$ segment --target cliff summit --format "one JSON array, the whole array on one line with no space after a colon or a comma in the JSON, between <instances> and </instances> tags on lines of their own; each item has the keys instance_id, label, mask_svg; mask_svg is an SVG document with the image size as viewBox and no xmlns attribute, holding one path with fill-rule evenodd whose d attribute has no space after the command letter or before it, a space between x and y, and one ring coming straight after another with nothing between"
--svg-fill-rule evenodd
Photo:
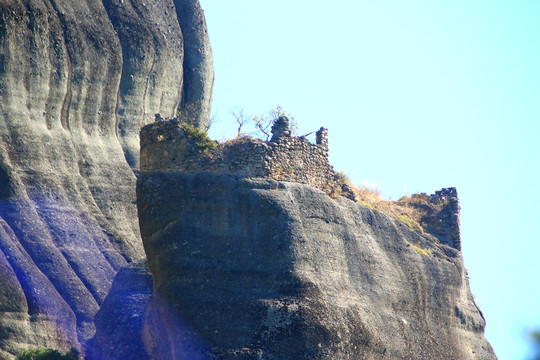
<instances>
[{"instance_id":1,"label":"cliff summit","mask_svg":"<svg viewBox=\"0 0 540 360\"><path fill-rule=\"evenodd\" d=\"M417 231L398 218L341 196L343 189L328 160L327 131L321 127L315 144L290 135L283 117L276 121L272 138L269 142L246 138L219 145L215 149L202 151L177 120L158 121L141 129L141 173L138 179L137 196L141 233L154 283L143 328L144 340L149 356L156 359L435 359L496 359L492 349L483 335L485 322L471 295L460 251L459 222L459 204L455 188L444 189L432 195L421 195L403 200L397 205L416 209L423 227Z\"/></svg>"}]
</instances>

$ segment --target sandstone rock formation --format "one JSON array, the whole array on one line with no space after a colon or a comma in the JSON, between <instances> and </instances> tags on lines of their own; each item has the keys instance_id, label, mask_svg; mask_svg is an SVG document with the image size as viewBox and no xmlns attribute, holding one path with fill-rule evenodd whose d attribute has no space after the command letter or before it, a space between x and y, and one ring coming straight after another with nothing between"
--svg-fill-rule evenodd
<instances>
[{"instance_id":1,"label":"sandstone rock formation","mask_svg":"<svg viewBox=\"0 0 540 360\"><path fill-rule=\"evenodd\" d=\"M461 256L454 197L445 211L425 214L432 234L411 231L406 225L382 213L335 195L334 172L328 161L326 131L320 130L316 145L277 129L272 145L256 141L229 147L213 159L203 158L196 147L190 155L199 162L181 172L160 173L160 166L139 176L136 199L135 184L139 168L139 129L157 113L178 118L204 130L208 127L213 77L211 52L202 11L197 0L0 0L0 359L11 359L23 347L42 345L65 351L76 346L90 359L360 359L495 359L493 351L483 336L484 320L471 296ZM227 162L253 146L260 148L249 161ZM205 171L217 163L230 171ZM247 178L252 172L269 178ZM251 166L263 158L264 166ZM146 253L151 274L146 269Z\"/></svg>"},{"instance_id":2,"label":"sandstone rock formation","mask_svg":"<svg viewBox=\"0 0 540 360\"><path fill-rule=\"evenodd\" d=\"M154 359L463 359L496 359L492 349L483 335L485 322L471 295L460 251L429 234L415 231L390 216L341 197L333 200L327 194L308 185L264 179L253 179L217 173L148 172L139 176L137 193L141 232L154 282L153 298L147 312L144 333L145 346Z\"/></svg>"},{"instance_id":3,"label":"sandstone rock formation","mask_svg":"<svg viewBox=\"0 0 540 360\"><path fill-rule=\"evenodd\" d=\"M139 161L139 128L158 112L172 116L187 107L198 115L196 126L207 126L213 78L211 53L201 8L196 0L169 0L155 1L133 0L34 0L22 1L1 0L0 8L0 358L10 358L23 347L39 345L65 350L72 346L80 349L94 334L94 316L106 297L116 272L128 263L145 257L140 239L135 202L135 174Z\"/></svg>"}]
</instances>

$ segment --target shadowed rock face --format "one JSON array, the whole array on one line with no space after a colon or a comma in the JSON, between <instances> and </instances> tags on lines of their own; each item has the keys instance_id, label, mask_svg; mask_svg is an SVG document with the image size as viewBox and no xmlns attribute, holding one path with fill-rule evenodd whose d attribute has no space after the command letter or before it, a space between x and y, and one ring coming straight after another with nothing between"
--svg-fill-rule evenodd
<instances>
[{"instance_id":1,"label":"shadowed rock face","mask_svg":"<svg viewBox=\"0 0 540 360\"><path fill-rule=\"evenodd\" d=\"M128 266L123 268L117 273L108 295L96 316L96 334L86 354L86 359L95 360L121 360L130 359L145 360L149 359L142 341L142 335L145 311L152 294L152 277L147 268L146 260L133 262Z\"/></svg>"},{"instance_id":2,"label":"shadowed rock face","mask_svg":"<svg viewBox=\"0 0 540 360\"><path fill-rule=\"evenodd\" d=\"M136 219L134 170L138 168L139 146L138 133L141 125L153 119L155 112L174 116L188 98L202 108L201 114L208 113L213 76L210 48L201 9L197 1L79 0L2 0L0 7L0 357L8 358L22 347L40 345L66 350L72 346L79 347L94 334L94 316L105 298L117 270L131 261L145 257ZM189 79L184 80L183 68L190 67ZM198 120L201 126L208 122L204 116ZM178 14L190 14L185 18L177 18Z\"/></svg>"},{"instance_id":3,"label":"shadowed rock face","mask_svg":"<svg viewBox=\"0 0 540 360\"><path fill-rule=\"evenodd\" d=\"M137 190L141 232L154 282L153 297L147 312L143 334L146 348L154 359L457 359L497 359L483 335L485 322L471 295L460 252L428 234L420 234L386 215L343 198L333 200L324 193L306 185L259 179L251 180L210 173L141 173Z\"/></svg>"}]
</instances>

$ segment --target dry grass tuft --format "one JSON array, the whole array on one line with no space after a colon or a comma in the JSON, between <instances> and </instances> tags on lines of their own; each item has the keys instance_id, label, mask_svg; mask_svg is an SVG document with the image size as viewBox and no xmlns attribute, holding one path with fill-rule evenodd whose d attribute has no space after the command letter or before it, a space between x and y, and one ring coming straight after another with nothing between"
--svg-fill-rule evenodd
<instances>
[{"instance_id":1,"label":"dry grass tuft","mask_svg":"<svg viewBox=\"0 0 540 360\"><path fill-rule=\"evenodd\" d=\"M346 175L339 173L339 181L348 185L354 192L359 203L373 210L377 210L385 213L400 221L413 230L423 232L423 228L420 224L420 217L413 208L399 202L385 200L382 198L378 189L371 189L366 186L362 186L358 187L353 185Z\"/></svg>"},{"instance_id":2,"label":"dry grass tuft","mask_svg":"<svg viewBox=\"0 0 540 360\"><path fill-rule=\"evenodd\" d=\"M432 256L432 254L431 250L422 248L419 244L411 244L412 248L421 255L426 256Z\"/></svg>"},{"instance_id":3,"label":"dry grass tuft","mask_svg":"<svg viewBox=\"0 0 540 360\"><path fill-rule=\"evenodd\" d=\"M381 211L389 215L403 223L413 230L418 231L423 233L423 228L420 223L421 219L421 215L414 208L402 203L398 202L385 200L380 196L380 192L377 190L372 190L366 187L355 188L355 192L357 197L361 203L373 209Z\"/></svg>"},{"instance_id":4,"label":"dry grass tuft","mask_svg":"<svg viewBox=\"0 0 540 360\"><path fill-rule=\"evenodd\" d=\"M431 196L425 193L415 194L409 197L405 196L397 201L389 201L382 198L378 189L372 189L366 186L362 186L358 187L354 185L346 175L341 172L338 175L338 181L348 185L354 192L359 203L373 210L377 210L385 213L391 216L406 225L411 229L423 233L424 231L422 224L425 217L440 212L447 203L435 203L431 202Z\"/></svg>"}]
</instances>

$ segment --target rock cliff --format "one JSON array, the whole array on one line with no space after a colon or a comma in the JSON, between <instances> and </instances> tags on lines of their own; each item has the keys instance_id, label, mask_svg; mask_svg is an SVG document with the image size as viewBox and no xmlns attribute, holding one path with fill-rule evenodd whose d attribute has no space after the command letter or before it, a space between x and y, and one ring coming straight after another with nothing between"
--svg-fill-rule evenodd
<instances>
[{"instance_id":1,"label":"rock cliff","mask_svg":"<svg viewBox=\"0 0 540 360\"><path fill-rule=\"evenodd\" d=\"M145 257L140 237L135 202L135 174L139 161L139 128L158 112L172 116L189 110L199 115L196 126L207 126L213 78L211 53L201 8L196 0L177 0L150 1L136 0L1 0L0 9L0 358L10 358L23 347L39 345L65 350L73 346L80 349L94 334L94 316L106 297L116 272L128 263Z\"/></svg>"},{"instance_id":2,"label":"rock cliff","mask_svg":"<svg viewBox=\"0 0 540 360\"><path fill-rule=\"evenodd\" d=\"M459 251L430 234L411 230L407 225L383 213L341 197L334 200L323 192L309 185L207 172L148 172L139 176L137 193L141 232L154 285L152 300L148 306L143 333L146 348L155 359L496 359L492 349L483 335L485 322L470 293L466 271Z\"/></svg>"},{"instance_id":3,"label":"rock cliff","mask_svg":"<svg viewBox=\"0 0 540 360\"><path fill-rule=\"evenodd\" d=\"M316 145L281 130L268 144L253 139L202 153L195 143L181 142L192 152L163 163L171 167L166 173L146 162L139 177L139 129L157 113L174 117L204 130L208 127L213 79L211 50L201 8L196 0L0 0L0 359L12 359L21 348L44 345L65 351L75 346L90 359L405 359L495 359L493 351L483 336L484 320L471 296L461 256L456 199L451 191L436 195L453 197L444 211L425 210L428 233L417 232L388 215L339 196L339 185L329 162L325 128L320 130ZM149 161L160 146L164 154L178 145L160 133L143 150L143 161ZM186 135L175 126L174 134Z\"/></svg>"}]
</instances>

